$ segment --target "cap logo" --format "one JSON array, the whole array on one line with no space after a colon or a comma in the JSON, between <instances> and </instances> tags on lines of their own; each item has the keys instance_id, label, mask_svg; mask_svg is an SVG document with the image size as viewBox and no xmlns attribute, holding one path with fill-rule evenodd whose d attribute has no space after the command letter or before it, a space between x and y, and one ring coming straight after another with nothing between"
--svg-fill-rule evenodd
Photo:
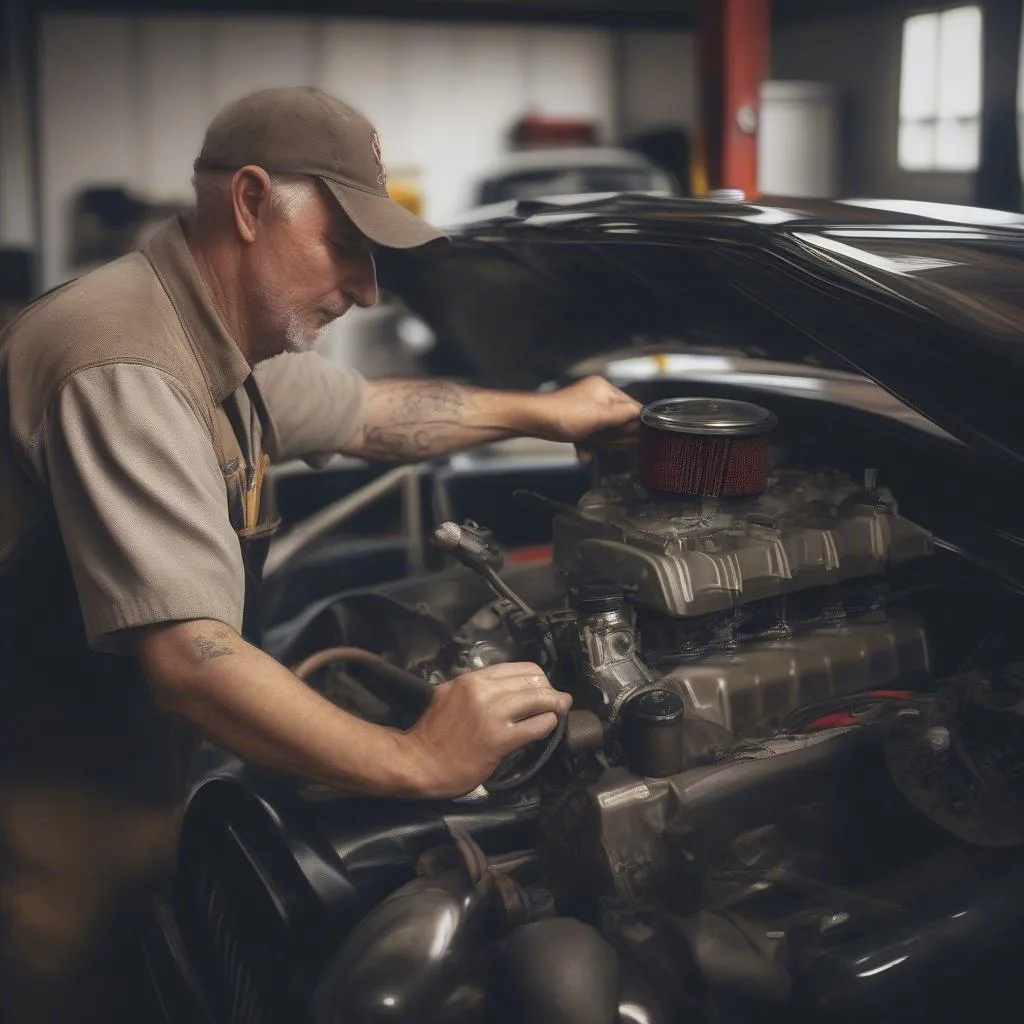
<instances>
[{"instance_id":1,"label":"cap logo","mask_svg":"<svg viewBox=\"0 0 1024 1024\"><path fill-rule=\"evenodd\" d=\"M377 184L382 187L386 187L388 182L388 174L383 162L381 142L378 132L374 131L371 137L371 149L378 168Z\"/></svg>"}]
</instances>

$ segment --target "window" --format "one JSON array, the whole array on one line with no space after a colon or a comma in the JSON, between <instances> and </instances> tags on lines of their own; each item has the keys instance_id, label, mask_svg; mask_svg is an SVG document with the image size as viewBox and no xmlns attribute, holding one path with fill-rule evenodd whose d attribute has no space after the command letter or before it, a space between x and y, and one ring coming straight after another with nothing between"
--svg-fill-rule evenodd
<instances>
[{"instance_id":1,"label":"window","mask_svg":"<svg viewBox=\"0 0 1024 1024\"><path fill-rule=\"evenodd\" d=\"M972 171L978 167L981 78L982 21L980 7L970 6L910 17L904 23L901 72L898 159L901 168L914 171Z\"/></svg>"}]
</instances>

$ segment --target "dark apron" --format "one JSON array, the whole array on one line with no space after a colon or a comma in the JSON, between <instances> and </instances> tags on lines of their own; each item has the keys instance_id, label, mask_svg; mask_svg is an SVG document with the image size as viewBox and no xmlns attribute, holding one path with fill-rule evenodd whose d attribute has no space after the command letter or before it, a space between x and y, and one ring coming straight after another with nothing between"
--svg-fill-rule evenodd
<instances>
[{"instance_id":1,"label":"dark apron","mask_svg":"<svg viewBox=\"0 0 1024 1024\"><path fill-rule=\"evenodd\" d=\"M243 637L254 646L262 647L262 630L260 620L260 599L263 571L272 538L280 526L272 490L264 486L270 458L263 452L258 458L247 458L248 432L236 404L229 399L224 408L225 420L231 431L223 428L219 440L222 471L225 476L230 519L239 539L245 573L245 597L242 632ZM268 438L272 429L269 413L254 379L251 375L244 384L247 395L259 421L262 439Z\"/></svg>"},{"instance_id":2,"label":"dark apron","mask_svg":"<svg viewBox=\"0 0 1024 1024\"><path fill-rule=\"evenodd\" d=\"M140 1024L132 990L139 959L132 938L138 912L148 896L173 878L179 825L191 782L196 743L183 729L156 709L135 660L87 650L80 609L56 523L43 527L0 577L0 918L0 1022L11 1024ZM238 535L245 569L244 635L252 644L260 641L258 600L263 566L278 520L263 486L269 459L245 460L248 434L226 415L215 442L223 471L232 525ZM266 411L254 385L246 388L267 437Z\"/></svg>"}]
</instances>

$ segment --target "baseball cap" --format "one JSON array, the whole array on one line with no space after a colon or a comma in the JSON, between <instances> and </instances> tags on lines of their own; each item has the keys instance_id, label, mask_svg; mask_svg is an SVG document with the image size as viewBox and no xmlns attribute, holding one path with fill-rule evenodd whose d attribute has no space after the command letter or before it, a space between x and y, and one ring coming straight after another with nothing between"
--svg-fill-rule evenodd
<instances>
[{"instance_id":1,"label":"baseball cap","mask_svg":"<svg viewBox=\"0 0 1024 1024\"><path fill-rule=\"evenodd\" d=\"M337 98L312 87L272 88L251 93L224 108L210 124L194 169L232 171L252 163L267 171L315 176L321 180L357 228L372 241L387 248L410 249L445 237L442 233L389 197L379 135L364 115Z\"/></svg>"}]
</instances>

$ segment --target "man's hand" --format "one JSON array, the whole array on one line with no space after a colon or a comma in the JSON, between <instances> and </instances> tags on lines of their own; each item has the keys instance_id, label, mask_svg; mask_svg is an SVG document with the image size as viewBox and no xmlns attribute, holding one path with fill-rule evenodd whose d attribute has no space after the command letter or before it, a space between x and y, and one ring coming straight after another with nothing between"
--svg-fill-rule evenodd
<instances>
[{"instance_id":1,"label":"man's hand","mask_svg":"<svg viewBox=\"0 0 1024 1024\"><path fill-rule=\"evenodd\" d=\"M547 735L572 702L569 696L553 689L537 665L522 663L498 665L466 675L437 687L431 705L414 727L406 732L371 724L336 707L263 652L247 644L232 628L211 619L169 623L138 631L135 648L157 705L186 722L196 733L246 761L341 792L400 797L457 796L472 790L489 776L502 756Z\"/></svg>"},{"instance_id":2,"label":"man's hand","mask_svg":"<svg viewBox=\"0 0 1024 1024\"><path fill-rule=\"evenodd\" d=\"M606 436L634 429L639 419L642 405L600 376L590 376L558 390L539 397L542 402L542 418L538 435L546 440L568 442L584 442L598 434Z\"/></svg>"},{"instance_id":3,"label":"man's hand","mask_svg":"<svg viewBox=\"0 0 1024 1024\"><path fill-rule=\"evenodd\" d=\"M531 663L505 663L468 673L437 687L432 703L406 737L421 768L417 788L422 796L458 796L472 790L491 774L502 757L531 742L543 739L557 724L557 715L565 715L571 706L571 696L553 688L539 667Z\"/></svg>"}]
</instances>

